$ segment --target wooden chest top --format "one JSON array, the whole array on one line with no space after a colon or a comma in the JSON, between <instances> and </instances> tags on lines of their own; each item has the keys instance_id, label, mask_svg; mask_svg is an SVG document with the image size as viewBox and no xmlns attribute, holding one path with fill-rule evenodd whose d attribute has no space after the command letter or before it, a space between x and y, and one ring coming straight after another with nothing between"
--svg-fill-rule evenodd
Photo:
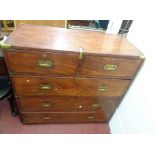
<instances>
[{"instance_id":1,"label":"wooden chest top","mask_svg":"<svg viewBox=\"0 0 155 155\"><path fill-rule=\"evenodd\" d=\"M112 55L117 56L137 58L141 55L140 51L131 43L125 38L121 36L118 35L108 34L101 32L97 32L78 30L74 30L62 28L53 28L45 26L41 26L27 25L23 24L23 25L18 26L14 32L10 35L6 42L7 44L11 45L11 48L14 49L36 50L43 51L49 51L53 50L55 51L69 53L75 53L75 52L79 53L79 48L83 48L85 54L87 54Z\"/></svg>"}]
</instances>

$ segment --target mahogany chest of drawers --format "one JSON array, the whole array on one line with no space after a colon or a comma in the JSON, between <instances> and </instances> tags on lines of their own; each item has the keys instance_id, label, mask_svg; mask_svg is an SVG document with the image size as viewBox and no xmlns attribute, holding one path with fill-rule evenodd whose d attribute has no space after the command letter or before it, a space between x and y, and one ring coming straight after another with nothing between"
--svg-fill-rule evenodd
<instances>
[{"instance_id":1,"label":"mahogany chest of drawers","mask_svg":"<svg viewBox=\"0 0 155 155\"><path fill-rule=\"evenodd\" d=\"M141 52L125 38L121 36L88 31L73 30L60 28L53 28L41 26L25 25L20 25L8 38L3 46L5 52L5 58L16 98L18 106L20 118L24 124L43 123L79 123L108 122L112 115L115 111L137 73L143 62L144 58Z\"/></svg>"}]
</instances>

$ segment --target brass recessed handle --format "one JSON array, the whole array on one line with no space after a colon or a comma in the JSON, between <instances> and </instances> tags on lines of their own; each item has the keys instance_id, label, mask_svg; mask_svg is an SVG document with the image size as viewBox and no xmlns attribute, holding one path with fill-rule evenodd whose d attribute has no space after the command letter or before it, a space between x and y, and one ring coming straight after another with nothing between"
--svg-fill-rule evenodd
<instances>
[{"instance_id":1,"label":"brass recessed handle","mask_svg":"<svg viewBox=\"0 0 155 155\"><path fill-rule=\"evenodd\" d=\"M52 89L52 86L47 84L42 84L41 86L40 84L40 89L43 90L48 90Z\"/></svg>"},{"instance_id":2,"label":"brass recessed handle","mask_svg":"<svg viewBox=\"0 0 155 155\"><path fill-rule=\"evenodd\" d=\"M37 67L47 68L51 68L53 66L53 62L52 61L42 60L38 60L37 65L39 66Z\"/></svg>"},{"instance_id":3,"label":"brass recessed handle","mask_svg":"<svg viewBox=\"0 0 155 155\"><path fill-rule=\"evenodd\" d=\"M52 106L52 104L42 104L42 108L43 107L47 108Z\"/></svg>"},{"instance_id":4,"label":"brass recessed handle","mask_svg":"<svg viewBox=\"0 0 155 155\"><path fill-rule=\"evenodd\" d=\"M86 117L89 119L93 119L95 117L91 116Z\"/></svg>"},{"instance_id":5,"label":"brass recessed handle","mask_svg":"<svg viewBox=\"0 0 155 155\"><path fill-rule=\"evenodd\" d=\"M99 86L97 89L98 91L102 91L103 92L107 91L108 87L105 85L101 85L103 86Z\"/></svg>"},{"instance_id":6,"label":"brass recessed handle","mask_svg":"<svg viewBox=\"0 0 155 155\"><path fill-rule=\"evenodd\" d=\"M91 105L94 109L95 108L99 107L99 104L93 104Z\"/></svg>"},{"instance_id":7,"label":"brass recessed handle","mask_svg":"<svg viewBox=\"0 0 155 155\"><path fill-rule=\"evenodd\" d=\"M44 117L43 120L47 120L51 119L51 117Z\"/></svg>"},{"instance_id":8,"label":"brass recessed handle","mask_svg":"<svg viewBox=\"0 0 155 155\"><path fill-rule=\"evenodd\" d=\"M116 71L118 67L116 64L106 64L104 67L105 70L108 71Z\"/></svg>"}]
</instances>

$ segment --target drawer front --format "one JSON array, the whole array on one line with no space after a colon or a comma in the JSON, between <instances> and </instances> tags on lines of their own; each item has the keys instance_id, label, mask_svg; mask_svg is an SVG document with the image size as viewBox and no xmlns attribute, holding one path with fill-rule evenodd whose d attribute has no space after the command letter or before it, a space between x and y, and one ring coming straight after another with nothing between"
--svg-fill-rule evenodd
<instances>
[{"instance_id":1,"label":"drawer front","mask_svg":"<svg viewBox=\"0 0 155 155\"><path fill-rule=\"evenodd\" d=\"M41 77L35 76L37 77L23 76L13 76L12 79L14 87L15 92L17 96L80 96L81 91L79 86L75 79L67 78L63 78L45 77Z\"/></svg>"},{"instance_id":2,"label":"drawer front","mask_svg":"<svg viewBox=\"0 0 155 155\"><path fill-rule=\"evenodd\" d=\"M43 123L88 123L103 122L107 122L107 120L103 113L21 113L20 116L23 123L26 124Z\"/></svg>"},{"instance_id":3,"label":"drawer front","mask_svg":"<svg viewBox=\"0 0 155 155\"><path fill-rule=\"evenodd\" d=\"M85 56L84 59L81 69L80 74L83 77L121 77L132 78L135 74L136 72L139 68L142 62L140 59L135 59L123 58L107 57L89 56Z\"/></svg>"},{"instance_id":4,"label":"drawer front","mask_svg":"<svg viewBox=\"0 0 155 155\"><path fill-rule=\"evenodd\" d=\"M85 79L77 78L79 79L72 78L68 78L48 77L40 77L34 76L36 77L24 76L13 76L12 79L16 95L19 96L99 96L112 97L116 97L118 98L122 96L125 92L131 82L130 80L121 80L109 79L111 80L103 79L97 79L83 78Z\"/></svg>"},{"instance_id":5,"label":"drawer front","mask_svg":"<svg viewBox=\"0 0 155 155\"><path fill-rule=\"evenodd\" d=\"M80 79L79 81L80 87L82 90L83 96L99 96L110 97L119 98L123 96L126 91L129 86L131 82L131 80L127 80L111 79L101 79L87 78L88 79L84 78L85 79Z\"/></svg>"},{"instance_id":6,"label":"drawer front","mask_svg":"<svg viewBox=\"0 0 155 155\"><path fill-rule=\"evenodd\" d=\"M76 71L78 63L79 56L75 54L56 54L48 52L31 52L13 51L8 51L6 54L8 64L10 73L11 72L22 73L40 74L47 75L51 74L52 75L74 75Z\"/></svg>"},{"instance_id":7,"label":"drawer front","mask_svg":"<svg viewBox=\"0 0 155 155\"><path fill-rule=\"evenodd\" d=\"M19 100L18 101L21 113L22 112L94 112L99 111L105 113L106 116L110 116L115 110L118 104L119 100L108 100L103 98L85 97L54 97L48 98L42 97L44 98L39 97L35 98L33 97L29 98L25 97L21 97L17 99Z\"/></svg>"}]
</instances>

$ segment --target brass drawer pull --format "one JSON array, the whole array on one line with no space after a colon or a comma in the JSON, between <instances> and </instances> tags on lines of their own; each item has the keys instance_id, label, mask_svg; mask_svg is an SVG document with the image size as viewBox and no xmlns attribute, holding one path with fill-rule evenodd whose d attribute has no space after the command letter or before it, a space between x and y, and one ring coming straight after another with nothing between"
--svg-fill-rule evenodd
<instances>
[{"instance_id":1,"label":"brass drawer pull","mask_svg":"<svg viewBox=\"0 0 155 155\"><path fill-rule=\"evenodd\" d=\"M49 85L43 85L45 84L41 85L40 84L40 89L43 90L49 90L53 88Z\"/></svg>"},{"instance_id":2,"label":"brass drawer pull","mask_svg":"<svg viewBox=\"0 0 155 155\"><path fill-rule=\"evenodd\" d=\"M44 104L41 106L47 108L52 106L52 104Z\"/></svg>"},{"instance_id":3,"label":"brass drawer pull","mask_svg":"<svg viewBox=\"0 0 155 155\"><path fill-rule=\"evenodd\" d=\"M43 120L50 120L50 117L44 117Z\"/></svg>"},{"instance_id":4,"label":"brass drawer pull","mask_svg":"<svg viewBox=\"0 0 155 155\"><path fill-rule=\"evenodd\" d=\"M104 67L105 70L108 71L116 71L118 67L116 64L106 64Z\"/></svg>"},{"instance_id":5,"label":"brass drawer pull","mask_svg":"<svg viewBox=\"0 0 155 155\"><path fill-rule=\"evenodd\" d=\"M98 91L102 91L103 92L107 91L108 87L105 85L101 85L103 86L99 86L97 89Z\"/></svg>"},{"instance_id":6,"label":"brass drawer pull","mask_svg":"<svg viewBox=\"0 0 155 155\"><path fill-rule=\"evenodd\" d=\"M91 116L86 117L89 119L93 119L95 117Z\"/></svg>"},{"instance_id":7,"label":"brass drawer pull","mask_svg":"<svg viewBox=\"0 0 155 155\"><path fill-rule=\"evenodd\" d=\"M93 104L91 105L94 109L95 108L99 107L99 104Z\"/></svg>"},{"instance_id":8,"label":"brass drawer pull","mask_svg":"<svg viewBox=\"0 0 155 155\"><path fill-rule=\"evenodd\" d=\"M53 66L53 62L51 61L39 60L37 63L38 67L47 68L51 68Z\"/></svg>"}]
</instances>

